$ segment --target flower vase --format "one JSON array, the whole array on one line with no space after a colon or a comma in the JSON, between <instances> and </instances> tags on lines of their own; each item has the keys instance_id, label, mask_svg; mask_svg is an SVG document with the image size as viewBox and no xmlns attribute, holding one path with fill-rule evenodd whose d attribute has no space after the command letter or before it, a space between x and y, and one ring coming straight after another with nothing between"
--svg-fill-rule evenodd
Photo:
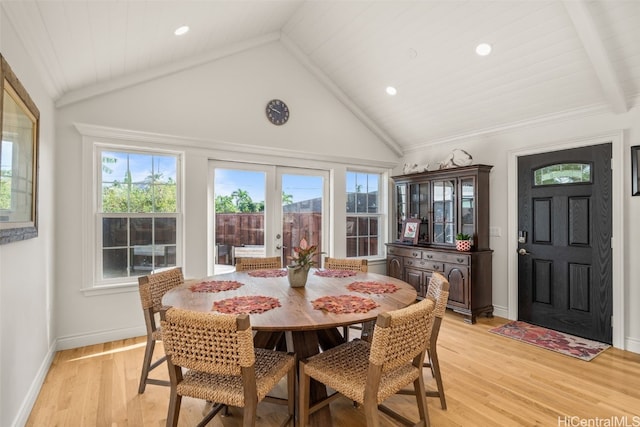
<instances>
[{"instance_id":1,"label":"flower vase","mask_svg":"<svg viewBox=\"0 0 640 427\"><path fill-rule=\"evenodd\" d=\"M470 251L471 249L471 241L469 240L456 240L456 249L459 251Z\"/></svg>"},{"instance_id":2,"label":"flower vase","mask_svg":"<svg viewBox=\"0 0 640 427\"><path fill-rule=\"evenodd\" d=\"M310 267L308 266L291 265L287 266L289 283L291 287L304 287L306 283L307 279L308 272Z\"/></svg>"}]
</instances>

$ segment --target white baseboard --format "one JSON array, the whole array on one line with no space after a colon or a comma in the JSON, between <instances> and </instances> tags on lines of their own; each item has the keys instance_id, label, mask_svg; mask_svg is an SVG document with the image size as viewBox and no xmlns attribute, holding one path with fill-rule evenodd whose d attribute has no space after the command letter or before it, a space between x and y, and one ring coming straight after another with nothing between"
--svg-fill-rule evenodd
<instances>
[{"instance_id":1,"label":"white baseboard","mask_svg":"<svg viewBox=\"0 0 640 427\"><path fill-rule=\"evenodd\" d=\"M628 337L625 341L625 349L628 351L640 354L640 340L638 339Z\"/></svg>"},{"instance_id":2,"label":"white baseboard","mask_svg":"<svg viewBox=\"0 0 640 427\"><path fill-rule=\"evenodd\" d=\"M29 416L36 401L40 391L53 360L55 353L56 343L54 342L50 347L38 371L36 376L33 380L25 397L11 425L13 427L25 426L28 420Z\"/></svg>"},{"instance_id":3,"label":"white baseboard","mask_svg":"<svg viewBox=\"0 0 640 427\"><path fill-rule=\"evenodd\" d=\"M509 319L509 315L509 311L507 307L498 306L494 305L493 308L494 308L493 315L497 317L501 317L507 319ZM511 320L516 320L514 319L510 319Z\"/></svg>"},{"instance_id":4,"label":"white baseboard","mask_svg":"<svg viewBox=\"0 0 640 427\"><path fill-rule=\"evenodd\" d=\"M81 347L113 341L146 335L146 328L143 326L139 327L108 330L57 338L56 351Z\"/></svg>"}]
</instances>

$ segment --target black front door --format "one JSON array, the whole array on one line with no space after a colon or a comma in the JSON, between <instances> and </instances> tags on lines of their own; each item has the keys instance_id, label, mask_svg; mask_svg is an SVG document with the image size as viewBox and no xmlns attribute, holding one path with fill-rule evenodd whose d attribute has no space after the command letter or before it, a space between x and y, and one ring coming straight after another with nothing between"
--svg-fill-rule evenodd
<instances>
[{"instance_id":1,"label":"black front door","mask_svg":"<svg viewBox=\"0 0 640 427\"><path fill-rule=\"evenodd\" d=\"M612 314L612 201L611 143L520 157L518 161L518 254L518 319L524 321L571 334L608 343L612 342L611 318Z\"/></svg>"}]
</instances>

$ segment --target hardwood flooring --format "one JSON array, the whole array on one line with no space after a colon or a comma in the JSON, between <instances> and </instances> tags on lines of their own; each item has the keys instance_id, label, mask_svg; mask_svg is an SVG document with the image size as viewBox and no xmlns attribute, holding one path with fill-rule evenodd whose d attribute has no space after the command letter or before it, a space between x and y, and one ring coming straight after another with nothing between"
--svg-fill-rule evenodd
<instances>
[{"instance_id":1,"label":"hardwood flooring","mask_svg":"<svg viewBox=\"0 0 640 427\"><path fill-rule=\"evenodd\" d=\"M448 406L448 410L441 410L438 398L427 398L432 426L555 426L602 425L640 426L640 355L610 348L589 363L486 332L491 328L507 322L501 318L480 318L475 325L466 324L458 314L447 312L440 334L438 348ZM149 385L142 396L137 393L140 370L144 349L144 339L136 338L58 352L28 420L27 426L165 426L169 388ZM331 405L334 426L365 427L364 415L361 408L355 408L345 399L339 399ZM259 426L277 426L285 417L285 407L262 402L259 406ZM193 426L199 421L204 406L202 401L184 398L180 415L180 426ZM414 396L396 396L388 401L390 406L401 410L408 418L417 419ZM208 426L241 426L241 410L234 408L230 417L216 417ZM395 422L381 413L382 426L395 426ZM160 367L153 372L156 377L168 377L166 369ZM425 371L426 387L435 387L430 372ZM156 347L157 356L163 351L161 345Z\"/></svg>"}]
</instances>

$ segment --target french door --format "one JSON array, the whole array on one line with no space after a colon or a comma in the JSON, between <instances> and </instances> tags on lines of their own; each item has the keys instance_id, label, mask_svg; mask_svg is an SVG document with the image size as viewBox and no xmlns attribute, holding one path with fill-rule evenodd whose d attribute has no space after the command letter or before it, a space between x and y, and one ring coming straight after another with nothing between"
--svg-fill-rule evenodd
<instances>
[{"instance_id":1,"label":"french door","mask_svg":"<svg viewBox=\"0 0 640 427\"><path fill-rule=\"evenodd\" d=\"M212 161L210 167L213 180L210 193L213 214L210 236L209 274L216 274L231 270L237 257L280 256L285 266L289 262L293 249L304 238L309 244L318 245L320 252L329 247L327 205L329 190L329 171L231 162Z\"/></svg>"}]
</instances>

